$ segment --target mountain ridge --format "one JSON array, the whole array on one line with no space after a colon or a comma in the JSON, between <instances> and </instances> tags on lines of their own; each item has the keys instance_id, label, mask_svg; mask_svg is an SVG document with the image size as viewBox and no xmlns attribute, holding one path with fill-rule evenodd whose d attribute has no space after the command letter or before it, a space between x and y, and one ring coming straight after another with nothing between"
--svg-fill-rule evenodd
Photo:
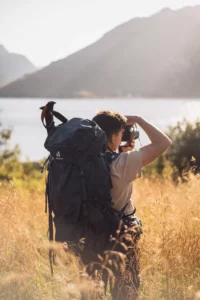
<instances>
[{"instance_id":1,"label":"mountain ridge","mask_svg":"<svg viewBox=\"0 0 200 300\"><path fill-rule=\"evenodd\" d=\"M70 55L65 58L52 63L48 66L34 73L12 83L0 89L0 97L34 97L65 98L90 97L200 97L200 89L197 78L199 74L200 65L198 55L200 48L200 44L197 37L200 35L200 5L193 7L185 7L176 11L166 8L149 17L135 18L115 27L115 28L105 34L96 42ZM192 83L188 77L195 79Z\"/></svg>"},{"instance_id":2,"label":"mountain ridge","mask_svg":"<svg viewBox=\"0 0 200 300\"><path fill-rule=\"evenodd\" d=\"M0 44L0 84L3 85L18 79L27 74L29 74L35 71L36 71L36 67L23 55L15 53L9 52L7 50L4 46Z\"/></svg>"}]
</instances>

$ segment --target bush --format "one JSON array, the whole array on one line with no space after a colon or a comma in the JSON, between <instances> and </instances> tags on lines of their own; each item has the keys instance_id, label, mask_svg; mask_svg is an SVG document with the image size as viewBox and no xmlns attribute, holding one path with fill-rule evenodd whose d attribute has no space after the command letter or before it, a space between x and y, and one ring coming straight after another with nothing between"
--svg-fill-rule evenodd
<instances>
[{"instance_id":1,"label":"bush","mask_svg":"<svg viewBox=\"0 0 200 300\"><path fill-rule=\"evenodd\" d=\"M196 174L200 172L200 121L198 120L193 124L192 124L184 118L183 121L177 123L175 127L168 127L167 135L172 139L172 145L167 151L151 164L144 170L144 175L148 177L159 176L164 179L172 179L176 182L179 177L181 180L185 180L188 176L188 172L193 172L191 173Z\"/></svg>"},{"instance_id":2,"label":"bush","mask_svg":"<svg viewBox=\"0 0 200 300\"><path fill-rule=\"evenodd\" d=\"M185 119L183 121L178 123L175 127L170 127L167 133L172 140L173 144L168 150L165 155L166 159L176 168L176 172L174 172L174 177L178 176L183 177L190 169L195 174L199 172L200 168L200 122L198 119L193 125Z\"/></svg>"},{"instance_id":3,"label":"bush","mask_svg":"<svg viewBox=\"0 0 200 300\"><path fill-rule=\"evenodd\" d=\"M12 150L8 146L8 141L10 140L12 132L8 130L2 128L2 124L0 124L0 182L4 184L9 181L13 181L15 185L26 188L34 190L36 189L42 191L44 190L44 180L41 180L43 177L40 172L40 168L43 162L20 162L19 158L20 150L18 146L15 146Z\"/></svg>"}]
</instances>

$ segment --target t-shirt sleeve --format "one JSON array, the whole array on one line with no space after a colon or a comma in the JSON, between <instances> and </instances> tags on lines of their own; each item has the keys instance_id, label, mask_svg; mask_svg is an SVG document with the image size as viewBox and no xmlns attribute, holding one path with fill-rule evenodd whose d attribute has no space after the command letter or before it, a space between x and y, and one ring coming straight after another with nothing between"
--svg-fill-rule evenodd
<instances>
[{"instance_id":1,"label":"t-shirt sleeve","mask_svg":"<svg viewBox=\"0 0 200 300\"><path fill-rule=\"evenodd\" d=\"M121 153L115 163L114 169L116 171L123 181L128 182L134 181L133 180L141 177L142 163L142 156L141 151L133 150L135 151Z\"/></svg>"}]
</instances>

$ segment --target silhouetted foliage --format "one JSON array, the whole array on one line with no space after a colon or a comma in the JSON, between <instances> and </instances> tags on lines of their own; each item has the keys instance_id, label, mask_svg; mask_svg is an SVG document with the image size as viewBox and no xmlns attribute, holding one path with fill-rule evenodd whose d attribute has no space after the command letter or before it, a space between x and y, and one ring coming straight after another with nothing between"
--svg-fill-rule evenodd
<instances>
[{"instance_id":1,"label":"silhouetted foliage","mask_svg":"<svg viewBox=\"0 0 200 300\"><path fill-rule=\"evenodd\" d=\"M25 187L29 189L43 189L44 182L40 180L42 176L40 172L41 165L40 162L29 162L31 161L23 162L20 161L20 151L19 146L15 146L12 150L8 144L12 134L11 130L4 129L0 122L0 182L3 183L10 181L12 181L19 186Z\"/></svg>"},{"instance_id":2,"label":"silhouetted foliage","mask_svg":"<svg viewBox=\"0 0 200 300\"><path fill-rule=\"evenodd\" d=\"M172 140L172 146L161 156L146 168L144 170L144 175L148 176L159 175L164 178L172 178L175 182L178 178L182 178L182 180L185 180L187 176L189 171L195 174L200 173L200 119L193 123L191 123L185 119L180 122L178 122L176 126L168 128L167 134Z\"/></svg>"},{"instance_id":3,"label":"silhouetted foliage","mask_svg":"<svg viewBox=\"0 0 200 300\"><path fill-rule=\"evenodd\" d=\"M11 130L6 129L2 128L2 124L0 122L0 180L11 180L13 171L17 171L15 170L18 169L19 162L18 164L18 157L20 152L18 147L17 146L13 149L9 149L8 142L10 140L11 136Z\"/></svg>"},{"instance_id":4,"label":"silhouetted foliage","mask_svg":"<svg viewBox=\"0 0 200 300\"><path fill-rule=\"evenodd\" d=\"M183 177L184 173L185 173L191 170L196 174L200 169L200 120L197 120L193 125L185 119L183 121L178 123L175 127L170 127L168 131L168 135L169 135L173 142L172 146L170 147L165 156L167 160L168 160L176 167L178 174L176 175Z\"/></svg>"}]
</instances>

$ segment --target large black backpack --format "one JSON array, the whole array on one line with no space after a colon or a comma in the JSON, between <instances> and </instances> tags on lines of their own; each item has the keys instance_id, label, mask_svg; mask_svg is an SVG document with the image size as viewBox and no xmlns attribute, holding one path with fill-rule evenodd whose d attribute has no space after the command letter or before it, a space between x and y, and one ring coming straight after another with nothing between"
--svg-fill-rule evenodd
<instances>
[{"instance_id":1,"label":"large black backpack","mask_svg":"<svg viewBox=\"0 0 200 300\"><path fill-rule=\"evenodd\" d=\"M48 173L46 190L47 200L49 208L49 223L50 239L53 239L52 211L54 215L54 222L56 229L56 234L55 239L62 242L64 241L77 244L82 238L86 238L86 248L90 247L97 253L104 251L110 236L114 236L119 225L119 218L115 213L111 207L111 196L110 191L111 187L110 170L109 164L117 157L117 154L105 152L107 144L107 139L103 130L94 122L88 119L74 118L55 127L51 122L51 129L45 142L44 146L50 153L48 165Z\"/></svg>"}]
</instances>

